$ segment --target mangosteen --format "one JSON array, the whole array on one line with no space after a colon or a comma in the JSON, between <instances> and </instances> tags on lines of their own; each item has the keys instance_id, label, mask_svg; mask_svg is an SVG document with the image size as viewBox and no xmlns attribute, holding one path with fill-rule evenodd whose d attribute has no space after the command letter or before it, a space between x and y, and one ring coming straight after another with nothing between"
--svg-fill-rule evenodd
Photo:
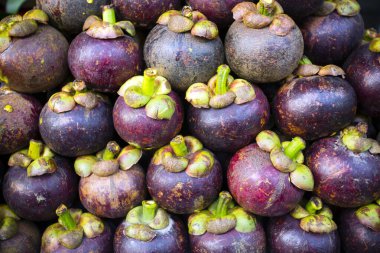
<instances>
[{"instance_id":1,"label":"mangosteen","mask_svg":"<svg viewBox=\"0 0 380 253\"><path fill-rule=\"evenodd\" d=\"M340 67L333 65L329 65L322 67L313 65L308 58L303 58L299 67L295 72L293 77L288 78L286 82L278 91L274 100L273 107L274 116L277 127L285 134L291 136L299 136L307 140L314 140L319 138L328 136L337 131L349 125L354 119L357 107L357 101L355 91L349 83L339 76L344 77L344 72Z\"/></svg>"},{"instance_id":2,"label":"mangosteen","mask_svg":"<svg viewBox=\"0 0 380 253\"><path fill-rule=\"evenodd\" d=\"M366 137L367 128L366 124L361 123L357 125L348 127L341 132L340 135L321 139L313 143L308 152L306 160L308 165L313 173L315 181L315 187L314 192L327 203L337 206L347 208L359 207L368 204L372 202L380 197L380 146L377 141Z\"/></svg>"},{"instance_id":3,"label":"mangosteen","mask_svg":"<svg viewBox=\"0 0 380 253\"><path fill-rule=\"evenodd\" d=\"M340 253L340 240L336 224L333 219L333 214L329 207L325 206L320 199L316 197L312 197L303 208L300 204L289 214L279 217L274 217L270 219L267 228L269 249L271 253L285 253L289 252L308 253ZM350 240L355 240L354 238L350 238Z\"/></svg>"},{"instance_id":4,"label":"mangosteen","mask_svg":"<svg viewBox=\"0 0 380 253\"><path fill-rule=\"evenodd\" d=\"M145 252L143 253L170 252L183 253L188 252L188 240L185 227L181 220L169 214L163 209L158 206L152 199L148 201L142 201L142 206L135 207L130 211L128 213L125 220L118 226L116 230L113 244L115 253L136 253Z\"/></svg>"},{"instance_id":5,"label":"mangosteen","mask_svg":"<svg viewBox=\"0 0 380 253\"><path fill-rule=\"evenodd\" d=\"M191 249L193 253L232 253L236 252L247 253L266 253L266 242L264 229L260 222L256 219L254 215L250 214L240 207L234 205L231 194L227 192L221 192L218 199L205 210L192 214L189 218L188 225L189 229Z\"/></svg>"},{"instance_id":6,"label":"mangosteen","mask_svg":"<svg viewBox=\"0 0 380 253\"><path fill-rule=\"evenodd\" d=\"M30 139L39 137L38 126L38 118L42 108L42 106L40 102L32 96L19 93L11 90L6 86L2 86L0 89L0 155L6 154L10 154L27 146Z\"/></svg>"},{"instance_id":7,"label":"mangosteen","mask_svg":"<svg viewBox=\"0 0 380 253\"><path fill-rule=\"evenodd\" d=\"M157 24L150 32L146 40L144 47L144 58L148 67L156 68L160 74L166 77L172 85L173 89L184 92L192 84L198 82L207 82L213 75L216 68L224 62L224 51L222 42L219 36L219 32L217 26L206 18L203 14L197 11L192 11L191 7L185 6L181 12L175 10L171 10L161 15L157 22Z\"/></svg>"},{"instance_id":8,"label":"mangosteen","mask_svg":"<svg viewBox=\"0 0 380 253\"><path fill-rule=\"evenodd\" d=\"M307 17L300 26L303 35L305 46L305 54L310 58L313 63L321 65L331 64L335 64L339 65L343 63L353 50L359 46L364 32L364 25L362 17L359 13L360 7L356 0L347 0L343 1L339 0L326 0L319 11L315 15Z\"/></svg>"},{"instance_id":9,"label":"mangosteen","mask_svg":"<svg viewBox=\"0 0 380 253\"><path fill-rule=\"evenodd\" d=\"M142 167L137 164L142 155L142 151L129 145L120 151L120 146L115 142L109 142L104 150L97 153L96 156L82 156L77 158L74 165L76 172L81 178L79 185L79 194L81 202L86 209L92 213L100 217L113 218L119 218L125 216L132 208L136 206L144 199L146 194L145 177L145 173Z\"/></svg>"},{"instance_id":10,"label":"mangosteen","mask_svg":"<svg viewBox=\"0 0 380 253\"><path fill-rule=\"evenodd\" d=\"M49 101L44 107L40 115L39 127L41 135L45 143L55 152L64 156L73 157L90 154L101 150L113 136L112 107L110 101L105 96L87 89L86 84L82 81L75 81L69 83L63 87L61 92L56 93L50 97Z\"/></svg>"},{"instance_id":11,"label":"mangosteen","mask_svg":"<svg viewBox=\"0 0 380 253\"><path fill-rule=\"evenodd\" d=\"M46 12L50 19L51 23L61 31L71 35L75 35L80 33L82 31L82 27L87 17L91 15L101 15L101 6L109 4L110 0L98 0L94 1L88 0L89 1L79 0L37 0L36 3L38 8L39 8Z\"/></svg>"},{"instance_id":12,"label":"mangosteen","mask_svg":"<svg viewBox=\"0 0 380 253\"><path fill-rule=\"evenodd\" d=\"M144 71L144 76L136 76L130 79L122 86L118 92L119 96L114 106L113 113L113 119L115 128L119 136L125 141L132 145L145 149L159 148L168 143L181 130L184 114L180 97L172 90L170 85L166 78L159 76L157 69L148 69Z\"/></svg>"},{"instance_id":13,"label":"mangosteen","mask_svg":"<svg viewBox=\"0 0 380 253\"><path fill-rule=\"evenodd\" d=\"M352 53L345 63L344 67L347 73L347 78L354 88L358 97L359 110L365 114L372 117L380 117L380 34L376 34L377 38L373 39L370 44L364 44Z\"/></svg>"},{"instance_id":14,"label":"mangosteen","mask_svg":"<svg viewBox=\"0 0 380 253\"><path fill-rule=\"evenodd\" d=\"M313 176L309 168L303 164L304 158L302 151L306 146L305 142L301 137L296 137L291 141L281 142L277 134L269 130L265 130L258 134L256 138L256 143L247 146L237 152L231 159L227 173L228 187L238 204L246 210L255 214L263 216L278 216L286 214L293 209L302 198L305 191L312 191L314 186Z\"/></svg>"},{"instance_id":15,"label":"mangosteen","mask_svg":"<svg viewBox=\"0 0 380 253\"><path fill-rule=\"evenodd\" d=\"M56 29L48 25L48 17L46 13L38 9L27 11L23 16L17 15L13 15L6 17L0 21L0 34L1 38L0 55L0 81L6 83L10 88L19 92L28 93L36 93L51 90L63 82L68 74L67 55L69 44L63 35Z\"/></svg>"},{"instance_id":16,"label":"mangosteen","mask_svg":"<svg viewBox=\"0 0 380 253\"><path fill-rule=\"evenodd\" d=\"M139 0L111 0L114 6L120 17L124 19L130 20L138 26L144 28L152 28L159 17L163 13L169 10L175 9L178 10L182 5L181 0L147 0L143 1Z\"/></svg>"},{"instance_id":17,"label":"mangosteen","mask_svg":"<svg viewBox=\"0 0 380 253\"><path fill-rule=\"evenodd\" d=\"M116 22L115 13L114 9L110 6L103 6L103 20L93 15L88 17L83 26L84 31L74 38L70 46L68 54L68 59L69 67L73 75L76 79L85 81L90 88L103 92L116 92L124 82L133 76L139 74L142 69L142 52L138 43L133 37L136 33L133 24L129 21L122 21ZM123 30L128 34L127 36Z\"/></svg>"},{"instance_id":18,"label":"mangosteen","mask_svg":"<svg viewBox=\"0 0 380 253\"><path fill-rule=\"evenodd\" d=\"M369 253L375 253L379 252L380 246L380 199L378 199L376 203L374 203L361 207L357 209L348 209L342 210L340 214L339 225L339 232L341 236L342 240L342 247L346 253L354 253L358 252Z\"/></svg>"},{"instance_id":19,"label":"mangosteen","mask_svg":"<svg viewBox=\"0 0 380 253\"><path fill-rule=\"evenodd\" d=\"M90 252L97 253L108 253L112 252L112 239L113 235L109 225L96 216L90 213L84 213L79 209L69 209L63 204L57 208L56 213L59 217L58 222L47 227L43 234L42 239L41 253L69 253L67 252L78 253Z\"/></svg>"},{"instance_id":20,"label":"mangosteen","mask_svg":"<svg viewBox=\"0 0 380 253\"><path fill-rule=\"evenodd\" d=\"M77 178L68 160L54 154L49 148L39 141L31 140L29 148L22 150L11 155L8 162L9 168L4 177L3 186L3 193L5 201L14 212L19 216L26 219L34 221L47 221L53 219L55 215L55 210L62 202L70 206L76 198L78 182Z\"/></svg>"},{"instance_id":21,"label":"mangosteen","mask_svg":"<svg viewBox=\"0 0 380 253\"><path fill-rule=\"evenodd\" d=\"M232 10L235 21L228 30L225 40L225 48L227 61L233 71L240 77L255 83L267 83L280 81L292 73L297 67L299 61L303 54L303 41L301 32L295 23L290 17L283 13L282 7L276 1L270 0L262 0L256 5L250 2L244 2L237 5Z\"/></svg>"},{"instance_id":22,"label":"mangosteen","mask_svg":"<svg viewBox=\"0 0 380 253\"><path fill-rule=\"evenodd\" d=\"M283 7L285 13L292 17L294 19L298 21L299 21L310 15L315 13L322 7L324 0L310 0L306 1L302 0L277 0L279 4Z\"/></svg>"},{"instance_id":23,"label":"mangosteen","mask_svg":"<svg viewBox=\"0 0 380 253\"><path fill-rule=\"evenodd\" d=\"M211 152L203 148L202 143L196 138L189 136L184 137L179 135L172 140L169 145L163 147L156 152L149 166L147 173L147 182L148 190L153 199L163 208L173 213L180 214L189 214L207 207L216 199L221 189L223 177L222 172L222 168L219 162Z\"/></svg>"},{"instance_id":24,"label":"mangosteen","mask_svg":"<svg viewBox=\"0 0 380 253\"><path fill-rule=\"evenodd\" d=\"M208 148L214 151L235 152L239 149L249 144L256 136L261 131L266 127L269 120L270 109L267 99L259 87L252 85L247 81L243 79L234 79L230 74L230 68L226 65L220 65L217 71L217 75L211 78L207 85L203 83L196 83L190 86L186 94L186 100L191 104L188 109L187 120L189 129L192 135L196 137Z\"/></svg>"}]
</instances>

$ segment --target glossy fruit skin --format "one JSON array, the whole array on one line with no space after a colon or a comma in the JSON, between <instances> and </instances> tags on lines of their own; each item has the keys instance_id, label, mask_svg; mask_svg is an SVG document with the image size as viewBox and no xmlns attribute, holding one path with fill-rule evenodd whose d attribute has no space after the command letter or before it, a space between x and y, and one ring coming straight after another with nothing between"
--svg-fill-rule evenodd
<instances>
[{"instance_id":1,"label":"glossy fruit skin","mask_svg":"<svg viewBox=\"0 0 380 253\"><path fill-rule=\"evenodd\" d=\"M248 233L239 232L233 229L226 233L218 235L206 232L206 233L200 236L190 235L190 239L191 249L193 253L233 253L237 252L244 253L266 253L266 239L264 229L261 222L257 221L256 226L256 230Z\"/></svg>"},{"instance_id":2,"label":"glossy fruit skin","mask_svg":"<svg viewBox=\"0 0 380 253\"><path fill-rule=\"evenodd\" d=\"M22 38L13 38L10 47L0 54L0 68L2 72L8 79L8 86L15 91L26 93L35 93L47 91L56 87L62 83L68 75L67 54L69 45L65 37L56 29L48 25L39 25L37 32L29 36Z\"/></svg>"},{"instance_id":3,"label":"glossy fruit skin","mask_svg":"<svg viewBox=\"0 0 380 253\"><path fill-rule=\"evenodd\" d=\"M280 81L292 73L296 69L303 54L303 41L301 32L297 26L287 35L282 37L274 34L270 32L268 27L261 29L254 29L246 27L242 22L235 21L228 30L225 40L225 49L227 62L231 68L239 77L250 81L254 83L268 83Z\"/></svg>"},{"instance_id":4,"label":"glossy fruit skin","mask_svg":"<svg viewBox=\"0 0 380 253\"><path fill-rule=\"evenodd\" d=\"M139 45L135 39L129 36L125 36L114 39L106 40L92 38L82 31L72 42L69 49L68 58L69 67L74 77L79 80L85 81L89 88L103 92L114 92L118 90L122 84L130 78L139 74L142 70L142 52Z\"/></svg>"},{"instance_id":5,"label":"glossy fruit skin","mask_svg":"<svg viewBox=\"0 0 380 253\"><path fill-rule=\"evenodd\" d=\"M380 197L380 155L373 155L368 152L359 153L357 154L347 149L336 136L319 140L313 143L308 150L306 158L307 165L313 172L315 184L314 193L318 195L324 202L341 207L347 208L363 206L372 202Z\"/></svg>"},{"instance_id":6,"label":"glossy fruit skin","mask_svg":"<svg viewBox=\"0 0 380 253\"><path fill-rule=\"evenodd\" d=\"M48 231L57 226L57 222L46 229L42 237L41 253L85 253L89 252L96 253L108 253L113 252L112 243L113 233L108 223L104 221L104 229L103 233L98 236L94 238L87 238L84 234L83 240L80 246L74 249L70 249L66 248L60 244L53 242L49 236L52 231Z\"/></svg>"},{"instance_id":7,"label":"glossy fruit skin","mask_svg":"<svg viewBox=\"0 0 380 253\"><path fill-rule=\"evenodd\" d=\"M311 16L305 19L305 20L300 27L304 38L305 48L305 55L315 64L321 65L334 64L338 65L342 64L352 51L360 45L364 32L364 25L363 20L360 14L352 17L345 17L341 16L336 11L326 16Z\"/></svg>"},{"instance_id":8,"label":"glossy fruit skin","mask_svg":"<svg viewBox=\"0 0 380 253\"><path fill-rule=\"evenodd\" d=\"M307 140L313 140L330 135L335 132L340 130L351 123L354 119L357 107L357 100L355 92L351 85L343 79L338 77L329 77L314 76L310 77L299 78L283 85L278 91L273 104L273 111L276 124L283 133L290 136L298 136Z\"/></svg>"},{"instance_id":9,"label":"glossy fruit skin","mask_svg":"<svg viewBox=\"0 0 380 253\"><path fill-rule=\"evenodd\" d=\"M376 53L372 52L368 49L368 44L363 45L352 53L345 63L344 67L347 75L347 79L351 84L354 88L357 94L359 102L359 108L363 113L372 117L380 117L380 53Z\"/></svg>"},{"instance_id":10,"label":"glossy fruit skin","mask_svg":"<svg viewBox=\"0 0 380 253\"><path fill-rule=\"evenodd\" d=\"M301 20L306 17L309 16L319 10L323 3L323 0L311 0L307 1L299 0L279 0L277 1L283 8L285 13L292 17L293 19L297 20Z\"/></svg>"},{"instance_id":11,"label":"glossy fruit skin","mask_svg":"<svg viewBox=\"0 0 380 253\"><path fill-rule=\"evenodd\" d=\"M190 105L188 108L187 117L187 122L190 132L204 144L208 148L214 151L234 152L252 142L258 133L263 130L267 125L269 120L270 108L267 99L262 91L258 87L253 85L256 95L255 99L247 103L239 105L234 103L222 109L216 109L210 108L206 109L202 108L196 108Z\"/></svg>"},{"instance_id":12,"label":"glossy fruit skin","mask_svg":"<svg viewBox=\"0 0 380 253\"><path fill-rule=\"evenodd\" d=\"M56 216L55 210L62 203L70 207L77 195L78 178L75 173L68 160L61 157L55 156L54 159L58 168L55 173L34 177L28 177L25 168L17 166L9 168L4 177L3 186L3 193L6 202L13 211L19 216L25 219L35 221L46 221L54 219Z\"/></svg>"},{"instance_id":13,"label":"glossy fruit skin","mask_svg":"<svg viewBox=\"0 0 380 253\"><path fill-rule=\"evenodd\" d=\"M79 34L82 30L83 25L87 17L91 15L101 16L101 6L109 4L110 0L97 0L92 2L80 0L37 0L37 6L48 14L51 23L61 31L73 35Z\"/></svg>"},{"instance_id":14,"label":"glossy fruit skin","mask_svg":"<svg viewBox=\"0 0 380 253\"><path fill-rule=\"evenodd\" d=\"M222 42L220 38L209 40L193 36L189 32L185 33L175 33L170 31L166 26L160 25L156 25L150 32L146 40L144 47L144 58L148 67L153 67L157 69L159 74L167 78L171 84L174 90L184 92L192 83L201 82L207 83L210 78L215 74L215 69L224 62L224 51Z\"/></svg>"},{"instance_id":15,"label":"glossy fruit skin","mask_svg":"<svg viewBox=\"0 0 380 253\"><path fill-rule=\"evenodd\" d=\"M29 144L29 139L38 138L39 134L38 127L38 120L42 107L40 102L32 96L15 92L3 95L0 95L0 155L9 154L13 153L25 147ZM12 108L11 113L3 109L9 104Z\"/></svg>"},{"instance_id":16,"label":"glossy fruit skin","mask_svg":"<svg viewBox=\"0 0 380 253\"><path fill-rule=\"evenodd\" d=\"M340 253L340 242L339 235L337 230L329 233L320 234L308 232L301 229L300 225L300 221L295 219L289 215L283 215L285 216L271 218L268 224L267 231L269 248L271 253Z\"/></svg>"},{"instance_id":17,"label":"glossy fruit skin","mask_svg":"<svg viewBox=\"0 0 380 253\"><path fill-rule=\"evenodd\" d=\"M123 97L119 96L114 106L113 113L113 119L115 128L119 136L125 141L144 148L158 148L167 144L178 134L182 126L184 115L181 99L173 90L169 95L174 101L176 104L175 111L170 120L156 120L151 118L146 115L145 107L135 109L128 106L125 102Z\"/></svg>"},{"instance_id":18,"label":"glossy fruit skin","mask_svg":"<svg viewBox=\"0 0 380 253\"><path fill-rule=\"evenodd\" d=\"M379 252L380 244L380 232L376 232L360 223L358 219L355 214L356 209L345 209L340 212L338 228L342 239L342 247L345 253L351 253L361 252L365 253L375 253Z\"/></svg>"},{"instance_id":19,"label":"glossy fruit skin","mask_svg":"<svg viewBox=\"0 0 380 253\"><path fill-rule=\"evenodd\" d=\"M274 168L267 152L260 149L256 143L247 146L237 152L231 159L227 173L228 186L230 191L237 203L247 211L262 216L278 216L283 215L295 208L298 202L302 199L304 192L293 185L289 179L289 173L283 173Z\"/></svg>"},{"instance_id":20,"label":"glossy fruit skin","mask_svg":"<svg viewBox=\"0 0 380 253\"><path fill-rule=\"evenodd\" d=\"M40 115L39 129L42 137L47 146L57 153L64 156L70 157L74 157L91 154L101 150L112 139L114 131L113 129L112 112L112 108L110 102L105 100L100 100L97 106L90 110L82 106L78 105L71 111L59 114L52 111L46 103Z\"/></svg>"},{"instance_id":21,"label":"glossy fruit skin","mask_svg":"<svg viewBox=\"0 0 380 253\"><path fill-rule=\"evenodd\" d=\"M31 222L24 220L20 220L22 221L17 221L18 231L16 235L9 239L0 241L0 253L39 253L40 249L41 239L39 230L37 226Z\"/></svg>"},{"instance_id":22,"label":"glossy fruit skin","mask_svg":"<svg viewBox=\"0 0 380 253\"><path fill-rule=\"evenodd\" d=\"M79 185L79 194L81 202L86 209L97 216L109 218L118 218L125 217L132 208L140 204L145 197L147 192L146 187L144 171L140 165L135 165L127 171L120 171L108 177L100 177L94 174L88 177L81 178Z\"/></svg>"},{"instance_id":23,"label":"glossy fruit skin","mask_svg":"<svg viewBox=\"0 0 380 253\"><path fill-rule=\"evenodd\" d=\"M144 253L173 252L184 253L188 252L188 238L185 226L180 219L174 216L170 217L169 225L167 228L160 230L155 230L156 236L152 241L145 242L141 241L128 237L124 235L124 230L128 223L124 220L117 228L115 233L113 245L114 245L114 253Z\"/></svg>"},{"instance_id":24,"label":"glossy fruit skin","mask_svg":"<svg viewBox=\"0 0 380 253\"><path fill-rule=\"evenodd\" d=\"M115 7L120 20L128 20L137 24L137 26L144 28L150 28L154 26L157 20L161 14L169 10L176 9L180 9L182 5L181 4L181 0L147 0L143 1L139 0L111 0Z\"/></svg>"}]
</instances>

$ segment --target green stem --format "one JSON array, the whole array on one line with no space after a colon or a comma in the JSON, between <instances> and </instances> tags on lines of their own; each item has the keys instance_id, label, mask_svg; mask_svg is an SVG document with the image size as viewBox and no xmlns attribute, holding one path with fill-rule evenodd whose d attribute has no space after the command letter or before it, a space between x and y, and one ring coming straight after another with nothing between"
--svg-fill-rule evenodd
<instances>
[{"instance_id":1,"label":"green stem","mask_svg":"<svg viewBox=\"0 0 380 253\"><path fill-rule=\"evenodd\" d=\"M295 137L284 150L285 155L292 159L296 158L296 157L299 153L301 151L306 148L306 146L305 142L302 138L298 137Z\"/></svg>"},{"instance_id":2,"label":"green stem","mask_svg":"<svg viewBox=\"0 0 380 253\"><path fill-rule=\"evenodd\" d=\"M144 77L142 85L142 91L144 95L151 97L153 96L155 89L155 80L157 76L157 70L155 69L149 68L144 71Z\"/></svg>"},{"instance_id":3,"label":"green stem","mask_svg":"<svg viewBox=\"0 0 380 253\"><path fill-rule=\"evenodd\" d=\"M230 70L229 66L225 65L222 65L218 67L217 74L217 78L216 83L215 92L217 95L221 95L225 94L228 90L227 84L230 71Z\"/></svg>"},{"instance_id":4,"label":"green stem","mask_svg":"<svg viewBox=\"0 0 380 253\"><path fill-rule=\"evenodd\" d=\"M217 204L215 216L218 218L221 218L227 215L228 213L228 207L232 199L232 196L227 192L221 192L219 195L218 203Z\"/></svg>"},{"instance_id":5,"label":"green stem","mask_svg":"<svg viewBox=\"0 0 380 253\"><path fill-rule=\"evenodd\" d=\"M120 147L116 142L112 141L108 143L105 150L104 151L102 158L102 159L106 161L108 160L112 160L118 155L120 151Z\"/></svg>"},{"instance_id":6,"label":"green stem","mask_svg":"<svg viewBox=\"0 0 380 253\"><path fill-rule=\"evenodd\" d=\"M29 144L28 155L32 160L34 160L38 159L41 155L41 153L44 147L42 146L44 146L42 142L34 140L31 140Z\"/></svg>"},{"instance_id":7,"label":"green stem","mask_svg":"<svg viewBox=\"0 0 380 253\"><path fill-rule=\"evenodd\" d=\"M312 64L311 60L306 56L303 56L299 62L299 65L305 65Z\"/></svg>"},{"instance_id":8,"label":"green stem","mask_svg":"<svg viewBox=\"0 0 380 253\"><path fill-rule=\"evenodd\" d=\"M268 16L273 16L273 14L275 6L275 1L273 0L260 0L257 6L259 7L258 11L261 15Z\"/></svg>"},{"instance_id":9,"label":"green stem","mask_svg":"<svg viewBox=\"0 0 380 253\"><path fill-rule=\"evenodd\" d=\"M315 214L317 211L322 209L323 205L321 199L320 199L317 197L312 197L307 203L305 209L311 214Z\"/></svg>"},{"instance_id":10,"label":"green stem","mask_svg":"<svg viewBox=\"0 0 380 253\"><path fill-rule=\"evenodd\" d=\"M181 157L183 157L187 155L188 154L188 150L186 145L184 137L180 135L177 135L170 143L170 145L174 152L176 156Z\"/></svg>"},{"instance_id":11,"label":"green stem","mask_svg":"<svg viewBox=\"0 0 380 253\"><path fill-rule=\"evenodd\" d=\"M103 7L103 21L106 22L111 23L109 24L114 24L116 23L116 19L115 10L109 5L107 5Z\"/></svg>"},{"instance_id":12,"label":"green stem","mask_svg":"<svg viewBox=\"0 0 380 253\"><path fill-rule=\"evenodd\" d=\"M148 201L143 201L142 204L143 208L142 217L142 221L146 223L148 223L152 221L155 217L158 206L156 202L152 200Z\"/></svg>"},{"instance_id":13,"label":"green stem","mask_svg":"<svg viewBox=\"0 0 380 253\"><path fill-rule=\"evenodd\" d=\"M71 215L68 209L65 205L62 204L57 208L56 213L59 217L60 224L64 226L66 229L67 230L74 230L77 226L77 225L75 221Z\"/></svg>"}]
</instances>

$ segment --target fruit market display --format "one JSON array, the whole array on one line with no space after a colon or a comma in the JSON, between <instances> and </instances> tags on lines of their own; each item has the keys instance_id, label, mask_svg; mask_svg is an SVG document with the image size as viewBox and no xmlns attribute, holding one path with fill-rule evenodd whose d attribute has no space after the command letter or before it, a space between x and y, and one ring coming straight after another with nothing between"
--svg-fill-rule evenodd
<instances>
[{"instance_id":1,"label":"fruit market display","mask_svg":"<svg viewBox=\"0 0 380 253\"><path fill-rule=\"evenodd\" d=\"M35 8L8 15L0 21L0 253L341 253L380 253L380 34L375 28L365 27L357 0L259 0L255 1L233 0L35 0Z\"/></svg>"}]
</instances>

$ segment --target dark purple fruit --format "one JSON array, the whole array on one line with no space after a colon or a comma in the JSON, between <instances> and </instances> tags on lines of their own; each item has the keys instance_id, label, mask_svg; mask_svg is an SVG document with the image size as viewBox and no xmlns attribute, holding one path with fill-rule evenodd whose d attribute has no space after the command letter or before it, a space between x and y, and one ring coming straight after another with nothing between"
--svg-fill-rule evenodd
<instances>
[{"instance_id":1,"label":"dark purple fruit","mask_svg":"<svg viewBox=\"0 0 380 253\"><path fill-rule=\"evenodd\" d=\"M45 143L55 152L63 156L74 157L94 153L103 148L112 139L113 133L112 107L107 97L90 91L87 91L83 82L75 81L65 86L62 91L57 93L52 96L42 110L40 117L39 127L41 135Z\"/></svg>"},{"instance_id":2,"label":"dark purple fruit","mask_svg":"<svg viewBox=\"0 0 380 253\"><path fill-rule=\"evenodd\" d=\"M285 13L292 17L292 18L296 20L300 20L315 13L316 12L320 9L324 1L325 0L310 0L306 1L302 0L277 0L279 4L283 7Z\"/></svg>"},{"instance_id":3,"label":"dark purple fruit","mask_svg":"<svg viewBox=\"0 0 380 253\"><path fill-rule=\"evenodd\" d=\"M222 167L210 151L203 149L203 145L199 141L193 137L187 136L188 137L177 136L171 141L169 145L163 147L156 152L151 162L147 172L147 184L149 192L153 199L162 207L171 212L178 214L190 214L197 210L201 210L205 208L214 201L222 187Z\"/></svg>"},{"instance_id":4,"label":"dark purple fruit","mask_svg":"<svg viewBox=\"0 0 380 253\"><path fill-rule=\"evenodd\" d=\"M174 216L170 215L163 209L158 207L158 206L154 201L150 200L151 201L143 201L141 206L136 207L129 212L125 220L120 224L116 230L113 244L115 253L138 253L142 252L146 253L165 252L170 252L183 253L188 252L187 248L188 241L186 229L181 220Z\"/></svg>"},{"instance_id":5,"label":"dark purple fruit","mask_svg":"<svg viewBox=\"0 0 380 253\"><path fill-rule=\"evenodd\" d=\"M326 138L314 142L308 151L307 158L307 163L313 173L315 180L315 187L314 192L327 203L341 207L349 208L350 207L358 207L372 202L380 197L380 150L378 141L365 138L366 128L362 123L354 127L348 127L338 136Z\"/></svg>"},{"instance_id":6,"label":"dark purple fruit","mask_svg":"<svg viewBox=\"0 0 380 253\"><path fill-rule=\"evenodd\" d=\"M30 139L39 137L38 128L38 118L42 108L42 106L38 100L31 96L22 94L12 91L8 87L4 86L0 88L0 154L9 154L15 152L28 145Z\"/></svg>"},{"instance_id":7,"label":"dark purple fruit","mask_svg":"<svg viewBox=\"0 0 380 253\"><path fill-rule=\"evenodd\" d=\"M190 132L196 137L208 148L214 151L235 152L239 149L249 144L256 136L261 131L266 127L269 120L270 108L267 100L261 89L242 79L235 79L229 75L230 70L227 65L221 65L218 69L218 74L211 79L208 84L196 83L189 88L186 94L186 100L192 104L188 107L187 121ZM201 93L204 94L204 99L199 99ZM210 96L208 94L215 94Z\"/></svg>"}]
</instances>

